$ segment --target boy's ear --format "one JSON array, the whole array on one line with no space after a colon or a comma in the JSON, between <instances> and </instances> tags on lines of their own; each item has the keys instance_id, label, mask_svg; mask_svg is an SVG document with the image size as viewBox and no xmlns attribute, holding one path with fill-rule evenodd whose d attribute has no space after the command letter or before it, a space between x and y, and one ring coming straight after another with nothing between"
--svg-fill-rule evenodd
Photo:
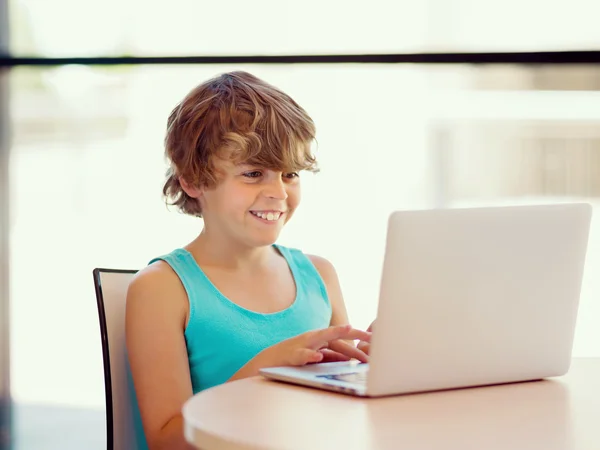
<instances>
[{"instance_id":1,"label":"boy's ear","mask_svg":"<svg viewBox=\"0 0 600 450\"><path fill-rule=\"evenodd\" d=\"M192 198L200 198L203 192L203 189L193 186L189 183L182 177L180 175L179 180L180 184L182 188L187 195Z\"/></svg>"}]
</instances>

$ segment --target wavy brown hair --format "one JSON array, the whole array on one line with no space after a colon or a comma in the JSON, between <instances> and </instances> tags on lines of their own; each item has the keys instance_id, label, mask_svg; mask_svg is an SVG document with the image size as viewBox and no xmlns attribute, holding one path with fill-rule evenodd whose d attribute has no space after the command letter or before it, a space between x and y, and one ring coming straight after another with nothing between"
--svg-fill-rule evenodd
<instances>
[{"instance_id":1,"label":"wavy brown hair","mask_svg":"<svg viewBox=\"0 0 600 450\"><path fill-rule=\"evenodd\" d=\"M237 163L243 163L267 169L286 171L318 171L316 160L310 151L316 132L313 120L292 98L277 88L247 72L237 71L220 75L201 84L191 91L173 110L168 119L165 143L165 153L170 163L163 192L168 204L178 207L181 212L200 217L202 213L198 200L188 196L182 189L180 177L193 186L212 188L218 183L218 175L215 170L215 158L229 159Z\"/></svg>"}]
</instances>

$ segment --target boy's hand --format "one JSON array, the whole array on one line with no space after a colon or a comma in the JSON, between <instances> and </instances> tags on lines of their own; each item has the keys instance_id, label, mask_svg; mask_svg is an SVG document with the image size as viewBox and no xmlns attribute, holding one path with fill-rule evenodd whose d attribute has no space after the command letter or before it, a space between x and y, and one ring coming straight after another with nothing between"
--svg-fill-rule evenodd
<instances>
[{"instance_id":1,"label":"boy's hand","mask_svg":"<svg viewBox=\"0 0 600 450\"><path fill-rule=\"evenodd\" d=\"M357 347L359 349L363 352L368 355L370 354L370 340L368 341L361 340L358 344ZM375 322L374 320L369 327L368 326L367 332L371 333L372 332L372 328Z\"/></svg>"},{"instance_id":2,"label":"boy's hand","mask_svg":"<svg viewBox=\"0 0 600 450\"><path fill-rule=\"evenodd\" d=\"M283 341L264 350L261 355L266 367L285 366L300 366L311 363L339 361L347 361L353 358L363 362L368 362L368 355L363 351L343 340L361 340L361 342L370 342L371 333L354 329L349 325L327 327L329 328L307 332L292 338Z\"/></svg>"}]
</instances>

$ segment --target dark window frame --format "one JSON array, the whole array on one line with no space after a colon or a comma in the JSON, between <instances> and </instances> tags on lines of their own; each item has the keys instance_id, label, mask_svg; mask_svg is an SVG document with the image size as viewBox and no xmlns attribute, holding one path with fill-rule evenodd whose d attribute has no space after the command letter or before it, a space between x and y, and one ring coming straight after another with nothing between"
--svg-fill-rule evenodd
<instances>
[{"instance_id":1,"label":"dark window frame","mask_svg":"<svg viewBox=\"0 0 600 450\"><path fill-rule=\"evenodd\" d=\"M8 176L9 152L8 81L9 69L0 64L0 450L8 450L11 446L11 437L12 421L10 392L9 339L10 335L9 328L9 269L8 265L9 261L9 194L8 190L9 184ZM9 50L8 9L8 0L0 0L0 55L8 54Z\"/></svg>"}]
</instances>

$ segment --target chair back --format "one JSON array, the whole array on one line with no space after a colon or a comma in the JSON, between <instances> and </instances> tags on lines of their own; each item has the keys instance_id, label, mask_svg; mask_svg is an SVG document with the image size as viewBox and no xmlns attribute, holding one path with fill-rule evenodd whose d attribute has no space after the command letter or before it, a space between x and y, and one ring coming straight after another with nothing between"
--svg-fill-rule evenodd
<instances>
[{"instance_id":1,"label":"chair back","mask_svg":"<svg viewBox=\"0 0 600 450\"><path fill-rule=\"evenodd\" d=\"M126 351L125 328L126 295L129 284L137 271L132 270L104 269L96 268L93 273L101 335L105 388L107 442L107 450L136 450L145 448L145 443L138 442L138 436L135 416L138 412L133 393L133 386L130 376Z\"/></svg>"}]
</instances>

